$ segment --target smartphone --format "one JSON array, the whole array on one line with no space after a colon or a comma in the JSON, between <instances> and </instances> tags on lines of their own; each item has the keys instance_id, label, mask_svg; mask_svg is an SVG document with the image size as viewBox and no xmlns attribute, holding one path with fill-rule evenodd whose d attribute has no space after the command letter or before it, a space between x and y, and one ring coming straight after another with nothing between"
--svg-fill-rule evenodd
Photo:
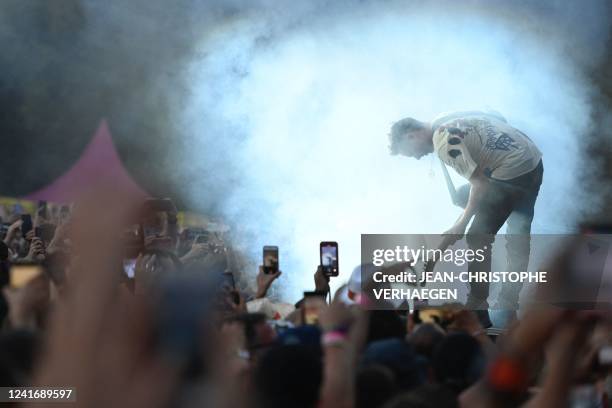
<instances>
[{"instance_id":1,"label":"smartphone","mask_svg":"<svg viewBox=\"0 0 612 408\"><path fill-rule=\"evenodd\" d=\"M327 276L338 276L339 272L338 251L338 246L337 242L328 241L324 241L320 243L320 265L322 266L323 272Z\"/></svg>"},{"instance_id":2,"label":"smartphone","mask_svg":"<svg viewBox=\"0 0 612 408\"><path fill-rule=\"evenodd\" d=\"M125 275L130 279L134 279L135 275L135 271L136 259L124 259L123 262L123 267Z\"/></svg>"},{"instance_id":3,"label":"smartphone","mask_svg":"<svg viewBox=\"0 0 612 408\"><path fill-rule=\"evenodd\" d=\"M326 292L314 291L312 292L304 292L304 300L302 310L303 323L307 325L317 325L319 320L319 316L322 309L326 304L325 300Z\"/></svg>"},{"instance_id":4,"label":"smartphone","mask_svg":"<svg viewBox=\"0 0 612 408\"><path fill-rule=\"evenodd\" d=\"M263 268L265 274L276 274L279 270L279 261L278 246L263 246Z\"/></svg>"},{"instance_id":5,"label":"smartphone","mask_svg":"<svg viewBox=\"0 0 612 408\"><path fill-rule=\"evenodd\" d=\"M184 240L194 241L199 235L208 235L209 233L210 232L205 229L200 227L188 227L190 228L185 228L182 232L183 236L182 234Z\"/></svg>"},{"instance_id":6,"label":"smartphone","mask_svg":"<svg viewBox=\"0 0 612 408\"><path fill-rule=\"evenodd\" d=\"M144 220L142 226L143 235L145 238L158 237L164 235L167 228L166 227L167 222L165 213L154 213L148 215Z\"/></svg>"},{"instance_id":7,"label":"smartphone","mask_svg":"<svg viewBox=\"0 0 612 408\"><path fill-rule=\"evenodd\" d=\"M205 244L209 242L209 238L210 238L208 233L204 234L201 234L196 237L194 242L197 244Z\"/></svg>"},{"instance_id":8,"label":"smartphone","mask_svg":"<svg viewBox=\"0 0 612 408\"><path fill-rule=\"evenodd\" d=\"M31 231L33 226L32 221L30 214L22 214L21 216L22 224L21 229L23 238L30 231Z\"/></svg>"},{"instance_id":9,"label":"smartphone","mask_svg":"<svg viewBox=\"0 0 612 408\"><path fill-rule=\"evenodd\" d=\"M222 286L224 287L228 287L233 290L235 289L235 281L233 273L229 272L223 272L222 275Z\"/></svg>"},{"instance_id":10,"label":"smartphone","mask_svg":"<svg viewBox=\"0 0 612 408\"><path fill-rule=\"evenodd\" d=\"M10 272L9 282L11 287L16 288L21 288L27 285L31 281L35 278L43 273L42 267L40 264L28 263L16 263L11 265Z\"/></svg>"},{"instance_id":11,"label":"smartphone","mask_svg":"<svg viewBox=\"0 0 612 408\"><path fill-rule=\"evenodd\" d=\"M147 199L143 205L142 220L142 230L146 243L149 238L156 237L167 236L172 237L177 222L176 217L177 210L172 201L167 198L162 199Z\"/></svg>"}]
</instances>

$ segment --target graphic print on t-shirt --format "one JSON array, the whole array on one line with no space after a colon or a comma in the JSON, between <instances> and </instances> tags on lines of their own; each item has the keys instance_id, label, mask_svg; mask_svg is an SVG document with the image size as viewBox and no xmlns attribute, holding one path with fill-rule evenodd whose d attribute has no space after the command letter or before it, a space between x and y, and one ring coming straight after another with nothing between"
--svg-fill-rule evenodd
<instances>
[{"instance_id":1,"label":"graphic print on t-shirt","mask_svg":"<svg viewBox=\"0 0 612 408\"><path fill-rule=\"evenodd\" d=\"M536 167L541 157L540 151L526 135L504 122L490 117L481 117L472 115L464 118L454 118L446 122L442 122L435 130L433 139L434 149L442 161L454 169L460 175L469 180L476 168L480 167L487 177L503 180L507 180L520 176Z\"/></svg>"},{"instance_id":2,"label":"graphic print on t-shirt","mask_svg":"<svg viewBox=\"0 0 612 408\"><path fill-rule=\"evenodd\" d=\"M512 148L516 149L520 148L514 143L514 139L505 133L501 133L498 137L493 136L489 136L485 145L487 149L494 150L503 150L508 151Z\"/></svg>"}]
</instances>

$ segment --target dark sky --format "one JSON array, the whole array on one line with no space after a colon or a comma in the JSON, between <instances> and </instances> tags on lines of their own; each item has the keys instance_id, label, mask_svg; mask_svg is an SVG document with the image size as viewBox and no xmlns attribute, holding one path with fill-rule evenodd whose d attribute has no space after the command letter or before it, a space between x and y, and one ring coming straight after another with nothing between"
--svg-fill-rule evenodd
<instances>
[{"instance_id":1,"label":"dark sky","mask_svg":"<svg viewBox=\"0 0 612 408\"><path fill-rule=\"evenodd\" d=\"M109 13L105 25L88 21L86 11L79 0L32 1L4 0L0 19L0 65L3 74L0 78L0 125L2 149L0 164L0 196L21 196L43 187L65 172L79 157L103 116L108 119L115 143L126 168L137 182L154 195L174 197L180 207L197 207L197 203L185 202L185 176L177 172L173 146L181 142L174 137L169 105L176 102L175 97L156 91L156 84L163 80L165 90L175 86L183 92L186 85L181 78L181 64L185 55L189 55L195 37L193 20L202 17L188 8L181 9L188 1L173 2L172 19L160 20L167 2L155 2L135 22L132 18L114 18L124 14L100 8L99 13ZM602 106L609 106L612 95L612 53L608 52L607 59L592 72L596 86L602 91ZM593 153L605 159L604 175L612 177L608 145L593 149ZM226 7L221 10L213 9L204 11L216 21L231 17L235 10ZM135 7L141 2L124 3L126 8Z\"/></svg>"}]
</instances>

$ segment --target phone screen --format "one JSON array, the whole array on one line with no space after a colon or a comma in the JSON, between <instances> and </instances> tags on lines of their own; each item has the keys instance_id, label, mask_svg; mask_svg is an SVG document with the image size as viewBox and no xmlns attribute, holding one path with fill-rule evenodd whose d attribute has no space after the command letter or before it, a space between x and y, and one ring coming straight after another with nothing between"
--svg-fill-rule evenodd
<instances>
[{"instance_id":1,"label":"phone screen","mask_svg":"<svg viewBox=\"0 0 612 408\"><path fill-rule=\"evenodd\" d=\"M136 259L124 259L123 262L123 266L125 275L130 279L134 279L135 271Z\"/></svg>"},{"instance_id":2,"label":"phone screen","mask_svg":"<svg viewBox=\"0 0 612 408\"><path fill-rule=\"evenodd\" d=\"M159 237L164 235L167 230L167 217L166 213L162 212L152 212L146 216L142 224L144 237L146 238Z\"/></svg>"},{"instance_id":3,"label":"phone screen","mask_svg":"<svg viewBox=\"0 0 612 408\"><path fill-rule=\"evenodd\" d=\"M279 271L279 263L278 246L264 246L263 251L263 263L264 273L269 274L273 274Z\"/></svg>"},{"instance_id":4,"label":"phone screen","mask_svg":"<svg viewBox=\"0 0 612 408\"><path fill-rule=\"evenodd\" d=\"M202 233L198 235L197 236L195 239L195 243L200 244L204 244L208 243L210 238L208 233Z\"/></svg>"},{"instance_id":5,"label":"phone screen","mask_svg":"<svg viewBox=\"0 0 612 408\"><path fill-rule=\"evenodd\" d=\"M25 238L25 236L29 231L31 231L33 226L31 216L28 214L22 214L21 216L22 224L21 228L22 234Z\"/></svg>"},{"instance_id":6,"label":"phone screen","mask_svg":"<svg viewBox=\"0 0 612 408\"><path fill-rule=\"evenodd\" d=\"M21 288L25 286L32 280L38 276L42 274L42 267L37 264L12 264L10 271L10 286L14 288Z\"/></svg>"},{"instance_id":7,"label":"phone screen","mask_svg":"<svg viewBox=\"0 0 612 408\"><path fill-rule=\"evenodd\" d=\"M323 269L323 272L328 276L338 276L339 272L338 265L338 246L337 242L320 242L320 263Z\"/></svg>"},{"instance_id":8,"label":"phone screen","mask_svg":"<svg viewBox=\"0 0 612 408\"><path fill-rule=\"evenodd\" d=\"M314 325L318 324L320 312L325 305L325 293L321 292L304 292L303 316L303 320L304 324L309 325Z\"/></svg>"}]
</instances>

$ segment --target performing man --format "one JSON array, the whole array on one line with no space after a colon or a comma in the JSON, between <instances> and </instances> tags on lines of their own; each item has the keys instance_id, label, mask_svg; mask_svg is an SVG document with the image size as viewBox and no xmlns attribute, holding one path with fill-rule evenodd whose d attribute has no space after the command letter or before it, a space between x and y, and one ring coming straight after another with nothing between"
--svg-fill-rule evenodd
<instances>
[{"instance_id":1,"label":"performing man","mask_svg":"<svg viewBox=\"0 0 612 408\"><path fill-rule=\"evenodd\" d=\"M469 271L491 271L490 253L494 236L507 221L507 235L507 246L508 271L526 271L530 249L529 235L534 214L534 208L543 176L542 153L524 133L509 125L500 114L492 112L468 111L441 115L430 123L410 118L402 119L392 125L390 136L390 153L418 159L434 151L443 163L451 167L460 175L469 180L469 196L463 212L452 227L445 232L445 245L451 245L463 236L469 223L474 218L465 238L469 247L475 249L486 247L488 252L483 262L470 262ZM483 311L488 309L489 283L477 283L471 285L466 307ZM496 308L507 310L517 310L521 285L503 285Z\"/></svg>"}]
</instances>

